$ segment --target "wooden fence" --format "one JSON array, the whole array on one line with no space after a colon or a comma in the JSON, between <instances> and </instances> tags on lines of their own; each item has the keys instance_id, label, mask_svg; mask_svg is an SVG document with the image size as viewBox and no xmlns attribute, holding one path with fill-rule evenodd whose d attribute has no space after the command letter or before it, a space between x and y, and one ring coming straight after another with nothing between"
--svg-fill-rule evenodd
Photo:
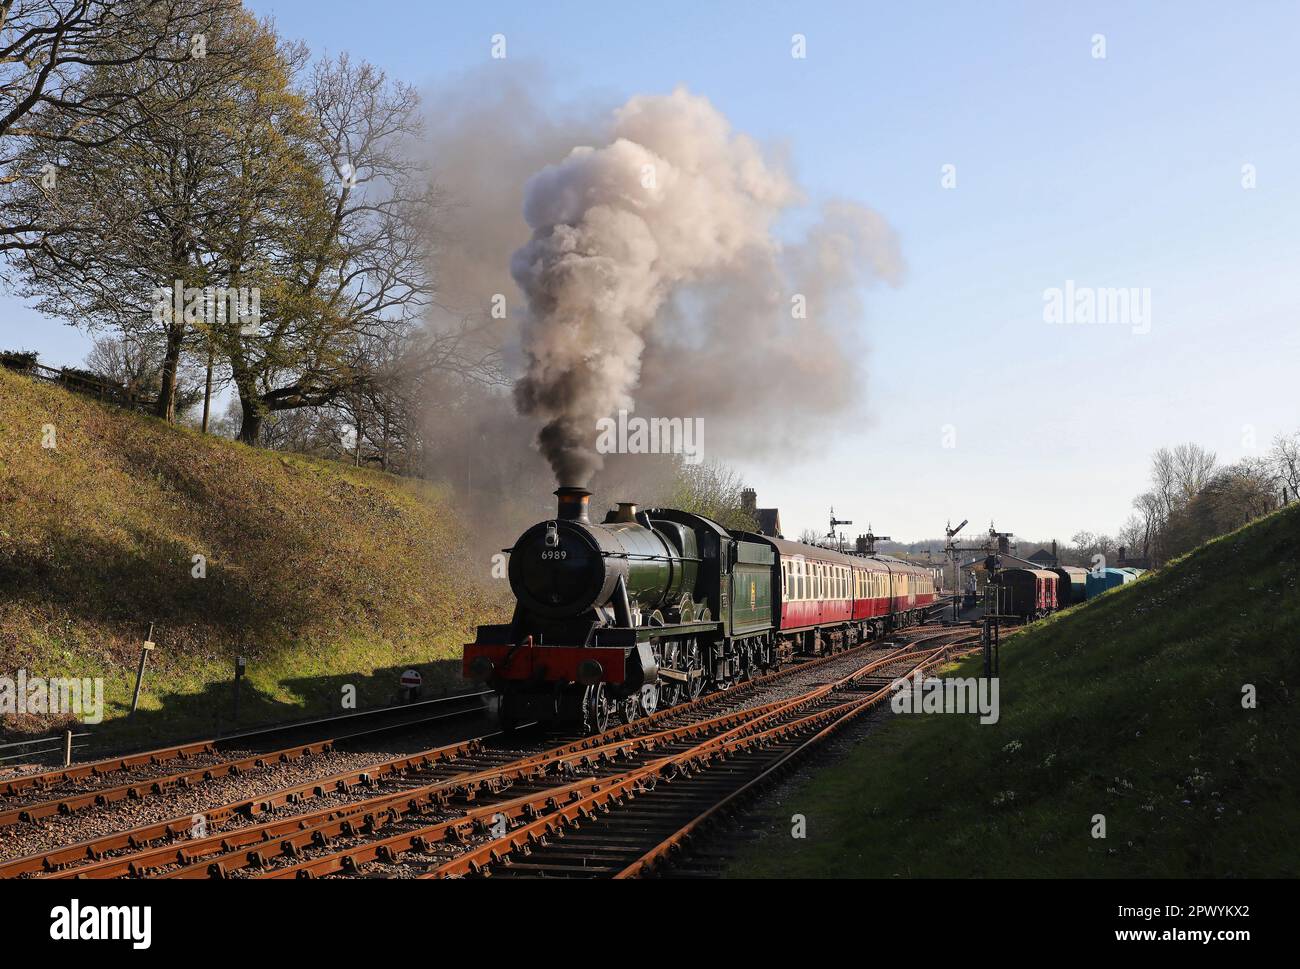
<instances>
[{"instance_id":1,"label":"wooden fence","mask_svg":"<svg viewBox=\"0 0 1300 969\"><path fill-rule=\"evenodd\" d=\"M14 372L21 373L35 379L57 384L69 390L117 405L143 411L151 411L156 407L157 399L93 373L73 368L51 368L38 363L35 354L17 353L0 353L0 365Z\"/></svg>"}]
</instances>

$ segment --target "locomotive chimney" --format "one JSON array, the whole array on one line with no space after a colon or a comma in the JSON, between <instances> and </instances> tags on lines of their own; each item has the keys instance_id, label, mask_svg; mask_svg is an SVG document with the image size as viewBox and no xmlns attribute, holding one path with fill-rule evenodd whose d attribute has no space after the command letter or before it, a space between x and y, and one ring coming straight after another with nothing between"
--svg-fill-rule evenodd
<instances>
[{"instance_id":1,"label":"locomotive chimney","mask_svg":"<svg viewBox=\"0 0 1300 969\"><path fill-rule=\"evenodd\" d=\"M562 486L554 492L557 498L557 518L561 520L572 520L584 522L589 522L588 508L591 492L584 488L568 486Z\"/></svg>"}]
</instances>

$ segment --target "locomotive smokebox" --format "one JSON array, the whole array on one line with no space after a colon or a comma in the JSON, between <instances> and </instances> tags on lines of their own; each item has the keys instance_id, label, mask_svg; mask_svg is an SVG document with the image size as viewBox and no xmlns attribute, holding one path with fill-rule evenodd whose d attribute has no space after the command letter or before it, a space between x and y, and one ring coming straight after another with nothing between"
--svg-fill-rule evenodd
<instances>
[{"instance_id":1,"label":"locomotive smokebox","mask_svg":"<svg viewBox=\"0 0 1300 969\"><path fill-rule=\"evenodd\" d=\"M557 519L562 520L569 520L589 523L589 504L591 492L585 488L568 486L561 486L554 493L557 498Z\"/></svg>"}]
</instances>

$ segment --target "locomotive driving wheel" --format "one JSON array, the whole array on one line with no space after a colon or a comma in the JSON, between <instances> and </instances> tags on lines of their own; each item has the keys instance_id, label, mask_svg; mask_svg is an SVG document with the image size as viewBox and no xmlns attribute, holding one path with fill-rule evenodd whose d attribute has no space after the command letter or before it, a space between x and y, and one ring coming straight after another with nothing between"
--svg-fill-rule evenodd
<instances>
[{"instance_id":1,"label":"locomotive driving wheel","mask_svg":"<svg viewBox=\"0 0 1300 969\"><path fill-rule=\"evenodd\" d=\"M688 676L686 687L686 693L689 700L693 701L699 699L704 690L705 685L703 652L698 642L692 642L686 647L685 658L685 671Z\"/></svg>"},{"instance_id":2,"label":"locomotive driving wheel","mask_svg":"<svg viewBox=\"0 0 1300 969\"><path fill-rule=\"evenodd\" d=\"M683 694L683 685L677 681L665 678L658 685L657 705L661 707L671 707L681 702ZM680 644L674 640L663 644L660 659L661 668L680 672L682 669L682 657Z\"/></svg>"},{"instance_id":3,"label":"locomotive driving wheel","mask_svg":"<svg viewBox=\"0 0 1300 969\"><path fill-rule=\"evenodd\" d=\"M635 692L630 695L618 701L618 710L623 723L630 724L639 719L641 715L640 698L639 692Z\"/></svg>"},{"instance_id":4,"label":"locomotive driving wheel","mask_svg":"<svg viewBox=\"0 0 1300 969\"><path fill-rule=\"evenodd\" d=\"M599 683L586 687L584 692L582 709L585 729L591 734L603 733L608 729L612 716L615 711L615 705L608 696L603 683Z\"/></svg>"}]
</instances>

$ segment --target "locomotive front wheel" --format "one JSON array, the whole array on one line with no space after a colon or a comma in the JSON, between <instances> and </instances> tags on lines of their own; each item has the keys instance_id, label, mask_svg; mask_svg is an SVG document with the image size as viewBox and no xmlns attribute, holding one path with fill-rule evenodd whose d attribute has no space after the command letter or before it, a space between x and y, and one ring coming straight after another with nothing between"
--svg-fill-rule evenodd
<instances>
[{"instance_id":1,"label":"locomotive front wheel","mask_svg":"<svg viewBox=\"0 0 1300 969\"><path fill-rule=\"evenodd\" d=\"M510 697L506 695L502 695L498 699L496 709L498 725L503 732L508 734L517 730L521 721L513 709L513 704Z\"/></svg>"}]
</instances>

